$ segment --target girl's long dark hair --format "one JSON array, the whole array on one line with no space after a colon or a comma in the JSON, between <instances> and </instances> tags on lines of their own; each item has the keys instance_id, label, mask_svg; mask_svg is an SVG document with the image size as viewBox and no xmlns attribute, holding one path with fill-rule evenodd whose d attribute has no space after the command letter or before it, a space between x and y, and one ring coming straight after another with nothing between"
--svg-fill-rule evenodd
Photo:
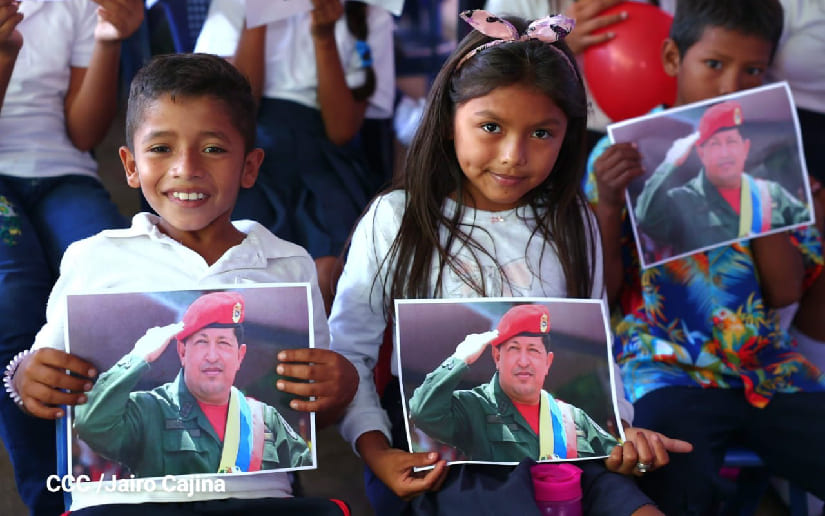
<instances>
[{"instance_id":1,"label":"girl's long dark hair","mask_svg":"<svg viewBox=\"0 0 825 516\"><path fill-rule=\"evenodd\" d=\"M441 279L448 268L480 295L490 295L482 279L473 279L448 251L456 244L462 244L472 251L479 266L479 256L486 255L495 261L493 254L480 246L470 233L473 228L461 223L466 208L459 202L455 213L445 215L442 210L445 199L454 193L457 200L464 199L464 175L457 161L452 136L454 114L458 105L487 94L497 88L521 84L535 88L548 96L568 117L568 125L558 158L546 180L525 196L526 217L535 220L536 226L525 248L525 252L534 238L544 242L539 263L547 251L556 252L565 277L568 297L591 297L596 260L595 254L597 233L591 222L581 183L585 171L587 102L580 74L576 68L574 56L563 42L551 44L535 40L506 43L485 49L470 58L456 71L457 64L466 53L491 39L474 30L465 37L437 75L429 94L427 107L407 154L405 166L389 190L401 189L407 193L407 204L398 233L383 261L386 266L383 280L389 287L385 292L384 301L388 309L392 299L441 297ZM526 28L526 21L516 18L507 18L521 32ZM449 237L443 243L438 234L441 227L447 228ZM437 270L434 289L430 286L432 270Z\"/></svg>"}]
</instances>

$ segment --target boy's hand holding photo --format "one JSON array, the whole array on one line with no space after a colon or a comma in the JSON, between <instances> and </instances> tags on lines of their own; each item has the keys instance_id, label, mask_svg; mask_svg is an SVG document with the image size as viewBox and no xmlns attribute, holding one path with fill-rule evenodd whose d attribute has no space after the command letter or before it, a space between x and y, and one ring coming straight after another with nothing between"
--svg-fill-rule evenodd
<instances>
[{"instance_id":1,"label":"boy's hand holding photo","mask_svg":"<svg viewBox=\"0 0 825 516\"><path fill-rule=\"evenodd\" d=\"M290 402L290 407L296 410L307 412L317 412L319 426L323 427L340 419L356 392L358 383L358 374L351 362L338 353L323 348L301 348L281 351L278 356L279 363L276 368L277 374L297 379L298 381L279 380L276 386L279 390L309 399L295 399Z\"/></svg>"},{"instance_id":2,"label":"boy's hand holding photo","mask_svg":"<svg viewBox=\"0 0 825 516\"><path fill-rule=\"evenodd\" d=\"M97 371L93 364L76 356L57 349L44 348L29 354L23 358L16 372L12 378L16 391L19 395L24 409L33 416L48 419L56 419L64 416L64 410L58 405L77 405L85 402L87 398L85 393L92 388L94 379L97 375Z\"/></svg>"},{"instance_id":3,"label":"boy's hand holding photo","mask_svg":"<svg viewBox=\"0 0 825 516\"><path fill-rule=\"evenodd\" d=\"M623 274L621 240L623 215L625 208L625 191L630 182L644 174L641 154L633 142L611 144L601 153L593 163L593 174L596 183L598 203L593 207L600 225L603 250L606 286L609 302L614 302L622 284Z\"/></svg>"},{"instance_id":4,"label":"boy's hand holding photo","mask_svg":"<svg viewBox=\"0 0 825 516\"><path fill-rule=\"evenodd\" d=\"M594 161L594 169L598 191L599 207L613 209L618 216L625 207L625 190L630 182L644 173L641 155L634 143L618 143L610 146Z\"/></svg>"}]
</instances>

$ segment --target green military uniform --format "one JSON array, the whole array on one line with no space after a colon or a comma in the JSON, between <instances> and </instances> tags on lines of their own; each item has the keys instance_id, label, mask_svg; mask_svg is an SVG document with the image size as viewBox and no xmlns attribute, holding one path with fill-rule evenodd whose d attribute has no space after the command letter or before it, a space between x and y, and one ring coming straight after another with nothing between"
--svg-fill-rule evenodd
<instances>
[{"instance_id":1,"label":"green military uniform","mask_svg":"<svg viewBox=\"0 0 825 516\"><path fill-rule=\"evenodd\" d=\"M186 386L181 372L173 382L162 385L150 391L131 392L150 365L142 358L129 354L101 375L88 395L87 403L75 407L75 428L80 438L101 455L124 464L137 476L142 477L217 472L221 458L222 444L211 424ZM312 455L306 443L289 425L274 408L266 405L264 409L264 445L261 470L312 465Z\"/></svg>"},{"instance_id":2,"label":"green military uniform","mask_svg":"<svg viewBox=\"0 0 825 516\"><path fill-rule=\"evenodd\" d=\"M739 235L740 217L707 178L704 170L684 185L663 191L663 185L667 184L675 169L673 165L664 163L650 176L638 198L634 212L638 227L660 245L671 245L675 254L686 253L718 243L736 239ZM755 178L744 173L745 180L753 180L760 191L766 191L770 199L770 228L778 228L808 221L810 217L808 209L783 187L775 182Z\"/></svg>"},{"instance_id":3,"label":"green military uniform","mask_svg":"<svg viewBox=\"0 0 825 516\"><path fill-rule=\"evenodd\" d=\"M454 447L464 453L469 460L500 462L516 462L526 457L538 459L540 451L539 437L500 387L497 372L489 383L470 390L455 390L462 376L469 366L462 360L450 357L426 377L422 385L417 388L409 401L410 416L417 427L433 438ZM575 424L576 446L578 457L606 456L619 441L603 430L581 409L570 406Z\"/></svg>"}]
</instances>

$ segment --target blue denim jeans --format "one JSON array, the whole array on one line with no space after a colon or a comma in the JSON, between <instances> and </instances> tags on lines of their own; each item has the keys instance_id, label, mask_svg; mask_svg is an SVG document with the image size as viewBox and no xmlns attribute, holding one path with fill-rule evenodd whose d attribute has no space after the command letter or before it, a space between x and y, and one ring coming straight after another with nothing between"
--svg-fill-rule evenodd
<instances>
[{"instance_id":1,"label":"blue denim jeans","mask_svg":"<svg viewBox=\"0 0 825 516\"><path fill-rule=\"evenodd\" d=\"M35 335L45 322L45 309L49 294L57 277L61 258L70 243L95 234L104 229L125 226L127 222L110 198L102 184L93 177L71 175L52 178L28 179L0 175L0 300L0 364L4 368L14 355L32 345ZM63 512L63 497L61 493L49 493L45 487L46 478L57 470L54 422L35 418L24 414L4 392L0 399L0 435L12 460L18 492L33 515L54 515Z\"/></svg>"}]
</instances>

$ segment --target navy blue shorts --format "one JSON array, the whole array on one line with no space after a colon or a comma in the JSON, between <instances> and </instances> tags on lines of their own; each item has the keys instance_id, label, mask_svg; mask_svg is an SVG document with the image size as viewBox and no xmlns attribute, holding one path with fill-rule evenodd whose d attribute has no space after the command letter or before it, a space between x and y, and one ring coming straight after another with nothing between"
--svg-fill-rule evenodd
<instances>
[{"instance_id":1,"label":"navy blue shorts","mask_svg":"<svg viewBox=\"0 0 825 516\"><path fill-rule=\"evenodd\" d=\"M718 473L723 463L725 451L732 446L743 446L756 452L773 473L788 479L821 498L825 498L825 447L825 392L780 393L775 395L765 408L757 408L747 403L742 389L668 387L655 390L645 395L635 403L634 425L661 432L671 438L683 439L692 443L695 449L690 454L671 454L669 465L642 477L640 484L666 514L709 514L722 501L721 482Z\"/></svg>"}]
</instances>

